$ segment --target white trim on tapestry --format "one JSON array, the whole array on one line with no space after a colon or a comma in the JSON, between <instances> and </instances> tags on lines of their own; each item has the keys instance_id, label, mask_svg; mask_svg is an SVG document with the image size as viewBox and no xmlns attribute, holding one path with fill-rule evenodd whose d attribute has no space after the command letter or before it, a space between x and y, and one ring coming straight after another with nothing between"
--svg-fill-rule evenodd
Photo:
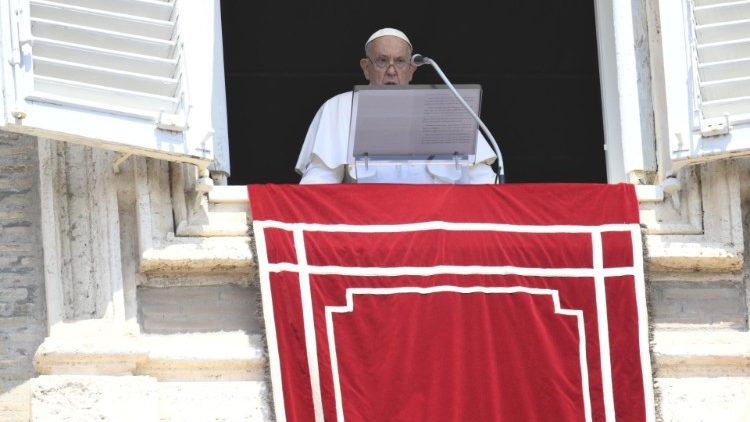
<instances>
[{"instance_id":1,"label":"white trim on tapestry","mask_svg":"<svg viewBox=\"0 0 750 422\"><path fill-rule=\"evenodd\" d=\"M264 310L268 342L274 403L277 421L286 422L278 345L273 314L269 274L273 272L289 271L300 274L300 288L304 307L306 302L312 314L312 300L309 282L309 274L328 274L362 276L398 276L448 274L545 276L594 278L597 303L601 296L606 299L605 290L596 285L599 278L603 287L605 277L634 276L638 310L639 338L644 384L644 393L647 409L647 422L654 421L653 408L654 399L652 386L645 381L650 378L650 358L648 354L648 331L645 307L645 288L643 276L643 261L640 255L640 226L636 224L607 224L595 226L563 225L538 226L485 223L456 223L437 221L417 223L385 225L363 225L299 223L287 223L269 220L253 221L258 249L259 269ZM592 239L598 237L598 242L593 242L594 250L594 268L531 268L508 266L455 266L447 265L428 267L352 267L307 265L303 236L303 231L365 233L393 233L423 231L428 230L467 231L493 231L517 233L592 233ZM603 268L602 255L601 232L631 232L634 262L632 267ZM293 232L298 264L288 263L269 263L265 250L264 228L277 228ZM307 317L303 311L314 408L317 421L322 421L323 414L314 325L308 327ZM606 420L614 420L614 401L611 379L607 389L604 377L607 367L611 378L611 363L602 357L602 371ZM599 322L600 353L605 342L609 354L608 328ZM307 279L307 289L304 289L303 274ZM587 418L590 418L590 396L588 406ZM314 350L315 356L309 356Z\"/></svg>"},{"instance_id":2,"label":"white trim on tapestry","mask_svg":"<svg viewBox=\"0 0 750 422\"><path fill-rule=\"evenodd\" d=\"M635 278L634 283L637 312L639 322L638 327L640 345L649 345L649 333L648 324L640 323L643 321L648 321L644 268L644 264L642 250L642 241L641 228L635 225L631 230L631 234L633 253L633 266L635 270ZM652 371L650 353L650 347L640 347L640 355L644 393L644 405L646 413L646 422L653 422L656 420L655 409L655 402L652 378Z\"/></svg>"},{"instance_id":3,"label":"white trim on tapestry","mask_svg":"<svg viewBox=\"0 0 750 422\"><path fill-rule=\"evenodd\" d=\"M410 293L425 294L448 292L464 294L478 293L493 294L505 294L524 293L534 295L547 295L551 296L555 313L563 315L575 316L577 320L579 339L579 361L581 373L581 384L586 422L592 422L592 417L587 356L584 317L582 310L564 309L560 306L559 291L552 289L543 289L520 286L504 287L487 287L481 286L463 287L442 285L444 286L422 287L370 288L346 288L346 306L325 306L326 331L328 334L329 352L331 364L336 404L337 422L344 422L343 403L340 382L332 316L333 313L348 313L354 310L354 295L389 295Z\"/></svg>"},{"instance_id":4,"label":"white trim on tapestry","mask_svg":"<svg viewBox=\"0 0 750 422\"><path fill-rule=\"evenodd\" d=\"M592 278L598 274L596 270L587 268L551 268L517 267L513 266L445 265L418 267L353 267L308 265L303 267L297 264L289 263L268 264L268 272L293 272L304 271L310 274L323 275L370 276L423 276L443 274L474 275L512 275L550 277ZM634 275L633 269L629 267L618 267L616 268L609 268L599 271L606 277Z\"/></svg>"},{"instance_id":5,"label":"white trim on tapestry","mask_svg":"<svg viewBox=\"0 0 750 422\"><path fill-rule=\"evenodd\" d=\"M615 421L615 414L609 339L608 317L606 295L605 277L603 271L604 266L603 259L602 232L595 231L591 234L594 274L594 281L596 304L597 324L598 330L602 385L605 409L605 421Z\"/></svg>"},{"instance_id":6,"label":"white trim on tapestry","mask_svg":"<svg viewBox=\"0 0 750 422\"><path fill-rule=\"evenodd\" d=\"M461 231L487 231L533 233L592 233L595 229L602 232L619 231L630 231L634 224L573 225L521 225L486 223L461 223L438 221L384 225L321 224L317 223L288 223L271 220L263 220L256 222L264 228L274 228L292 231L299 229L306 231L363 233L392 233L434 230Z\"/></svg>"},{"instance_id":7,"label":"white trim on tapestry","mask_svg":"<svg viewBox=\"0 0 750 422\"><path fill-rule=\"evenodd\" d=\"M304 241L304 234L302 230L298 229L293 231L293 239L300 270L298 272L303 321L305 336L305 341L311 386L311 390L314 412L316 422L324 422L319 370L317 354L317 349L312 300L309 275L307 263L307 256Z\"/></svg>"},{"instance_id":8,"label":"white trim on tapestry","mask_svg":"<svg viewBox=\"0 0 750 422\"><path fill-rule=\"evenodd\" d=\"M273 402L276 422L286 422L285 407L283 393L283 388L280 367L280 360L273 307L273 303L270 282L270 273L261 269L269 267L265 237L265 233L262 225L257 222L253 222L253 227L257 253L260 285L264 318L266 329L266 340L269 352L268 354L271 376ZM275 354L270 352L275 350Z\"/></svg>"}]
</instances>

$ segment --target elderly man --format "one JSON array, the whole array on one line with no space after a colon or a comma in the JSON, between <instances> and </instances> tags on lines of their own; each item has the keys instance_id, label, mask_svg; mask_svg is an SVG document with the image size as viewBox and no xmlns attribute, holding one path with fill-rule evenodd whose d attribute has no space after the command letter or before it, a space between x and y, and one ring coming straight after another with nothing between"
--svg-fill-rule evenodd
<instances>
[{"instance_id":1,"label":"elderly man","mask_svg":"<svg viewBox=\"0 0 750 422\"><path fill-rule=\"evenodd\" d=\"M372 166L373 171L366 175L358 174L352 170L347 171L347 153L352 101L352 92L346 92L329 99L318 111L310 126L295 168L302 175L301 184L313 184L353 182L409 183L492 183L495 176L490 166L495 157L484 138L478 132L477 147L477 164L466 169L456 169L452 166L416 164L407 164L388 166ZM411 62L412 46L406 35L397 29L385 28L374 32L365 44L366 57L360 60L360 66L369 85L406 85L410 83L416 68Z\"/></svg>"}]
</instances>

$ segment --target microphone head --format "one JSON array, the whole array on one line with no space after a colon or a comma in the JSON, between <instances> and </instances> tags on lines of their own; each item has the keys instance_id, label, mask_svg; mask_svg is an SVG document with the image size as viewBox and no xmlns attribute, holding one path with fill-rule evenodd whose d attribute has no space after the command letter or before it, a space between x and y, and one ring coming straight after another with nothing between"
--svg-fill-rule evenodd
<instances>
[{"instance_id":1,"label":"microphone head","mask_svg":"<svg viewBox=\"0 0 750 422\"><path fill-rule=\"evenodd\" d=\"M417 67L428 63L429 59L420 54L414 54L412 57L411 62Z\"/></svg>"}]
</instances>

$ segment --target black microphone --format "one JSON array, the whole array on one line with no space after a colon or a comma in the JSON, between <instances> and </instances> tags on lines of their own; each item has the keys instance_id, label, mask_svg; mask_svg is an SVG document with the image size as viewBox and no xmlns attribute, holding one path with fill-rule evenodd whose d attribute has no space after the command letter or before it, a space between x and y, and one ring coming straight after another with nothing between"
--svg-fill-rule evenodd
<instances>
[{"instance_id":1,"label":"black microphone","mask_svg":"<svg viewBox=\"0 0 750 422\"><path fill-rule=\"evenodd\" d=\"M425 64L429 64L431 61L430 59L420 54L415 54L412 56L411 63L418 67Z\"/></svg>"}]
</instances>

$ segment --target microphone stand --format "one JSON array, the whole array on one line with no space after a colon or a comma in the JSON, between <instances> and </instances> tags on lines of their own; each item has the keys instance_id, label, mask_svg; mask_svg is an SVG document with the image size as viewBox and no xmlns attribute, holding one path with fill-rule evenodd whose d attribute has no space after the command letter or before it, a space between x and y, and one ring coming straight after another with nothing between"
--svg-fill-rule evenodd
<instances>
[{"instance_id":1,"label":"microphone stand","mask_svg":"<svg viewBox=\"0 0 750 422\"><path fill-rule=\"evenodd\" d=\"M504 172L504 165L498 144L487 127L461 96L449 80L435 61L419 54L414 54L412 57L412 62L416 67L426 64L432 65L438 74L462 105L470 114L478 124L485 135L490 141L493 149L497 157L498 163L497 179L500 184L505 183Z\"/></svg>"}]
</instances>

